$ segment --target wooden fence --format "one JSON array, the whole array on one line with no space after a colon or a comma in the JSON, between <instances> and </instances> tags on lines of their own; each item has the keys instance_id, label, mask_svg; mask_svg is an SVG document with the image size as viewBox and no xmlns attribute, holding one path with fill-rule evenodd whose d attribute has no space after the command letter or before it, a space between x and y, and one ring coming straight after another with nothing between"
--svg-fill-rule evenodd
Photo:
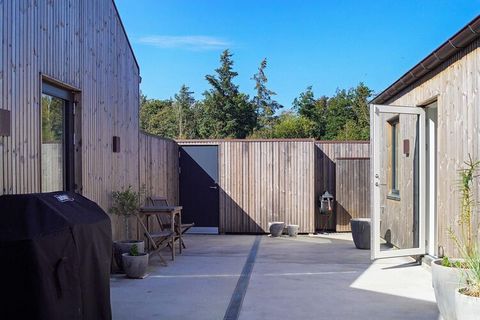
<instances>
[{"instance_id":1,"label":"wooden fence","mask_svg":"<svg viewBox=\"0 0 480 320\"><path fill-rule=\"evenodd\" d=\"M179 148L176 142L172 140L162 138L144 133L140 133L139 142L139 164L140 186L145 188L146 195L151 196L159 196L166 197L170 205L179 205L179 158L178 156Z\"/></svg>"},{"instance_id":2,"label":"wooden fence","mask_svg":"<svg viewBox=\"0 0 480 320\"><path fill-rule=\"evenodd\" d=\"M300 226L300 232L310 233L315 231L314 217L315 213L314 173L315 167L314 140L240 140L180 141L180 145L219 145L219 153L220 221L220 232L243 233L257 233L268 232L268 221L282 221Z\"/></svg>"},{"instance_id":3,"label":"wooden fence","mask_svg":"<svg viewBox=\"0 0 480 320\"><path fill-rule=\"evenodd\" d=\"M351 218L370 218L370 158L337 158L336 165L336 232L351 232L350 223Z\"/></svg>"},{"instance_id":4,"label":"wooden fence","mask_svg":"<svg viewBox=\"0 0 480 320\"><path fill-rule=\"evenodd\" d=\"M338 225L342 230L343 221L337 221L337 217L335 213L332 217L325 216L321 216L319 210L318 199L326 190L332 194L337 201L336 176L336 166L338 158L364 158L370 156L370 145L368 141L352 141L348 142L336 141L317 141L315 144L315 211L316 209L315 230L325 229L336 230Z\"/></svg>"}]
</instances>

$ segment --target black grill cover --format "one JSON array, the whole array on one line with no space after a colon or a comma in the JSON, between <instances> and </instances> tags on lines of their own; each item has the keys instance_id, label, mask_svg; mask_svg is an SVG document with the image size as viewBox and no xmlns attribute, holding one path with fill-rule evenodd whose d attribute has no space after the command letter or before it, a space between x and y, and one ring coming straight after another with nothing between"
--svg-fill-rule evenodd
<instances>
[{"instance_id":1,"label":"black grill cover","mask_svg":"<svg viewBox=\"0 0 480 320\"><path fill-rule=\"evenodd\" d=\"M109 217L97 204L78 194L61 192L38 194L12 195L0 195L0 288L1 292L0 305L0 319L111 319L110 294L109 280L112 244L111 225Z\"/></svg>"}]
</instances>

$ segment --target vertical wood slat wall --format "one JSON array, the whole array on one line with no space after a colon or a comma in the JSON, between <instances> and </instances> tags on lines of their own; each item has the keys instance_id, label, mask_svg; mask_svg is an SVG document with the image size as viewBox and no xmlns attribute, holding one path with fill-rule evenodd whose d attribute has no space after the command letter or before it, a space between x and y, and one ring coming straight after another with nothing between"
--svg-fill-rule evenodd
<instances>
[{"instance_id":1,"label":"vertical wood slat wall","mask_svg":"<svg viewBox=\"0 0 480 320\"><path fill-rule=\"evenodd\" d=\"M341 230L344 223L343 221L337 221L337 215L330 217L320 215L318 200L321 195L326 191L330 192L334 197L335 201L337 197L336 182L336 168L337 158L363 158L370 157L370 146L369 142L357 141L344 142L340 141L316 141L315 146L315 154L316 158L315 167L315 208L316 212L315 217L315 230L325 229L336 230L338 225ZM369 175L367 171L367 176Z\"/></svg>"},{"instance_id":2,"label":"vertical wood slat wall","mask_svg":"<svg viewBox=\"0 0 480 320\"><path fill-rule=\"evenodd\" d=\"M139 166L140 178L140 186L145 188L145 194L148 196L159 196L167 198L169 205L179 205L179 147L175 141L158 137L141 132L139 143L139 154L140 162Z\"/></svg>"},{"instance_id":3,"label":"vertical wood slat wall","mask_svg":"<svg viewBox=\"0 0 480 320\"><path fill-rule=\"evenodd\" d=\"M82 174L83 194L98 203L106 210L110 205L110 192L131 185L138 189L138 135L139 69L112 0L84 1L66 0L62 1L27 0L23 1L0 1L0 108L10 110L12 119L12 134L8 137L0 137L0 160L3 168L0 194L40 192L40 117L41 75L45 75L69 86L79 89L82 129ZM112 139L114 135L121 137L121 153L112 153ZM116 230L123 230L118 219L112 216L114 238L124 236Z\"/></svg>"},{"instance_id":4,"label":"vertical wood slat wall","mask_svg":"<svg viewBox=\"0 0 480 320\"><path fill-rule=\"evenodd\" d=\"M414 106L421 105L436 99L438 108L437 149L437 190L436 194L437 210L437 230L438 245L445 248L445 254L455 256L457 252L454 243L449 236L447 231L450 227L458 231L457 221L460 208L460 196L458 190L458 171L470 154L473 159L480 159L480 97L479 93L480 83L480 39L477 39L453 56L445 60L442 64L408 87L395 97L384 103L393 105L406 106ZM475 186L477 200L480 196L480 179ZM474 225L480 224L480 218L476 215Z\"/></svg>"},{"instance_id":5,"label":"vertical wood slat wall","mask_svg":"<svg viewBox=\"0 0 480 320\"><path fill-rule=\"evenodd\" d=\"M315 159L314 140L218 140L204 141L195 140L191 141L179 141L180 145L219 145L220 232L243 233L259 233L268 232L268 221L283 221L288 224L299 224L300 232L311 233L315 231L314 217L315 213L314 193Z\"/></svg>"},{"instance_id":6,"label":"vertical wood slat wall","mask_svg":"<svg viewBox=\"0 0 480 320\"><path fill-rule=\"evenodd\" d=\"M371 218L370 197L370 158L337 158L336 163L336 232L351 232L350 221L353 218Z\"/></svg>"},{"instance_id":7,"label":"vertical wood slat wall","mask_svg":"<svg viewBox=\"0 0 480 320\"><path fill-rule=\"evenodd\" d=\"M140 187L145 192L144 196L153 196L166 197L169 205L179 205L179 149L178 145L175 141L148 134L140 131L139 140L139 171ZM160 227L154 219L150 219L150 228L154 231L160 231ZM138 232L137 237L142 239L143 235ZM137 224L137 231L143 230Z\"/></svg>"}]
</instances>

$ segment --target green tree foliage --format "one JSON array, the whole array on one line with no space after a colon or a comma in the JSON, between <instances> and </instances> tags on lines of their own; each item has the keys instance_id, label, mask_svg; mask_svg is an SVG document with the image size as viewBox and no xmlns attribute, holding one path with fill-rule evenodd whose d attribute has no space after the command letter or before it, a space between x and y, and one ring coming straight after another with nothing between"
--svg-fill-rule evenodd
<instances>
[{"instance_id":1,"label":"green tree foliage","mask_svg":"<svg viewBox=\"0 0 480 320\"><path fill-rule=\"evenodd\" d=\"M142 130L151 134L174 139L178 138L185 139L194 138L197 136L196 129L196 121L195 117L196 107L196 102L191 91L186 85L182 85L178 93L174 95L174 100L168 100L148 99L142 95L140 111L140 126Z\"/></svg>"},{"instance_id":2,"label":"green tree foliage","mask_svg":"<svg viewBox=\"0 0 480 320\"><path fill-rule=\"evenodd\" d=\"M142 129L149 133L170 138L192 139L197 138L244 138L248 137L261 138L313 138L321 140L369 140L369 116L368 101L374 92L361 82L354 88L338 90L332 97L322 96L316 99L311 85L294 100L291 109L278 115L281 105L272 98L277 94L266 86L268 81L265 71L267 67L267 59L262 60L257 72L252 78L255 82L255 96L250 100L247 94L240 92L234 80L239 74L233 70L234 63L232 53L227 49L220 55L220 65L213 74L205 77L211 88L203 93L204 99L196 102L188 86L183 85L173 99L166 100L148 99L141 93L140 125Z\"/></svg>"},{"instance_id":3,"label":"green tree foliage","mask_svg":"<svg viewBox=\"0 0 480 320\"><path fill-rule=\"evenodd\" d=\"M64 104L63 100L46 95L42 95L41 100L41 106L42 110L41 114L42 122L42 143L58 143L62 141L63 137L63 120Z\"/></svg>"},{"instance_id":4,"label":"green tree foliage","mask_svg":"<svg viewBox=\"0 0 480 320\"><path fill-rule=\"evenodd\" d=\"M233 70L233 65L232 54L226 49L221 55L220 60L220 67L215 70L216 75L207 75L206 79L212 88L204 93L204 99L201 110L202 114L199 118L199 125L198 129L200 137L205 138L244 138L251 133L256 124L256 114L254 105L249 100L248 95L239 92L238 86L233 83L233 79L239 74Z\"/></svg>"},{"instance_id":5,"label":"green tree foliage","mask_svg":"<svg viewBox=\"0 0 480 320\"><path fill-rule=\"evenodd\" d=\"M257 115L257 129L267 128L271 127L276 119L275 114L282 106L271 97L276 95L275 92L267 88L268 77L266 77L265 70L267 66L267 60L266 58L262 60L257 72L252 78L255 82L255 88L256 94L253 99L253 103L256 109Z\"/></svg>"},{"instance_id":6,"label":"green tree foliage","mask_svg":"<svg viewBox=\"0 0 480 320\"><path fill-rule=\"evenodd\" d=\"M339 90L336 95L332 98L331 108L328 109L327 124L328 122L326 139L351 140L369 140L369 117L368 100L374 92L362 83L359 83L356 87L349 90ZM334 125L339 129L335 131Z\"/></svg>"},{"instance_id":7,"label":"green tree foliage","mask_svg":"<svg viewBox=\"0 0 480 320\"><path fill-rule=\"evenodd\" d=\"M303 116L299 116L291 112L283 112L280 116L276 125L272 127L271 132L271 138L306 138L311 137L316 125L313 121Z\"/></svg>"},{"instance_id":8,"label":"green tree foliage","mask_svg":"<svg viewBox=\"0 0 480 320\"><path fill-rule=\"evenodd\" d=\"M299 97L294 99L293 104L293 108L298 112L299 116L303 117L311 121L314 125L312 129L309 133L309 137L320 139L324 136L326 128L326 114L328 99L327 97L323 96L318 99L315 99L313 91L310 85L306 90L299 95Z\"/></svg>"},{"instance_id":9,"label":"green tree foliage","mask_svg":"<svg viewBox=\"0 0 480 320\"><path fill-rule=\"evenodd\" d=\"M353 119L354 115L352 108L351 90L348 91L344 89L342 90L337 90L336 94L328 100L326 114L326 121L325 134L321 138L325 140L347 140L340 138L343 132L346 124L349 119Z\"/></svg>"},{"instance_id":10,"label":"green tree foliage","mask_svg":"<svg viewBox=\"0 0 480 320\"><path fill-rule=\"evenodd\" d=\"M167 100L149 99L141 106L140 113L140 126L142 130L151 134L169 138L174 138L178 136L178 128L177 115L175 111L173 100Z\"/></svg>"},{"instance_id":11,"label":"green tree foliage","mask_svg":"<svg viewBox=\"0 0 480 320\"><path fill-rule=\"evenodd\" d=\"M173 106L176 112L176 119L178 126L177 134L176 137L183 139L196 137L195 127L196 129L195 122L194 110L195 100L193 96L193 92L185 85L182 85L179 92L174 96L175 100Z\"/></svg>"}]
</instances>

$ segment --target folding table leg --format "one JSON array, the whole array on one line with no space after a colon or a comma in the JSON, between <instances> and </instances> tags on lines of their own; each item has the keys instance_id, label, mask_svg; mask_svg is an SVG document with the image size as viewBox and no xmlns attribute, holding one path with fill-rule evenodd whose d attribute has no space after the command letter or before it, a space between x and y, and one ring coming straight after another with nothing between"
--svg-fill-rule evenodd
<instances>
[{"instance_id":1,"label":"folding table leg","mask_svg":"<svg viewBox=\"0 0 480 320\"><path fill-rule=\"evenodd\" d=\"M161 261L164 265L168 265L167 261L160 255L159 248L156 243L154 239L151 236L148 229L138 215L135 215L141 225L144 230L144 233L147 238L152 245L154 249L154 250L151 251L152 254L157 253Z\"/></svg>"}]
</instances>

